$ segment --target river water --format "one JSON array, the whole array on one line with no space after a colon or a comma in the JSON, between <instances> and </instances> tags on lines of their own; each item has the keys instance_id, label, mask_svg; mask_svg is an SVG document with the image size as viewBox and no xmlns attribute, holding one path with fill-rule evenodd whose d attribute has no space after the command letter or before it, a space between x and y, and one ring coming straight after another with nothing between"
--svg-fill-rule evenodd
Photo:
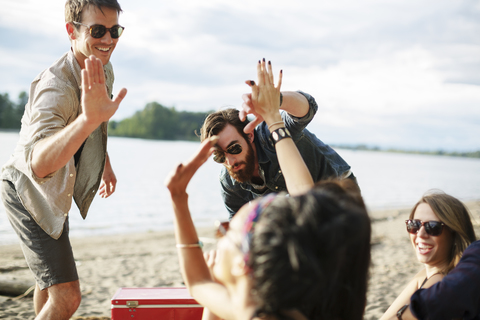
<instances>
[{"instance_id":1,"label":"river water","mask_svg":"<svg viewBox=\"0 0 480 320\"><path fill-rule=\"evenodd\" d=\"M166 176L177 163L188 158L199 146L199 142L165 141L110 137L108 147L112 165L118 180L116 192L107 199L95 198L86 220L82 219L74 204L70 216L70 233L72 237L81 237L95 235L120 234L173 229L173 215L167 191L163 183ZM464 201L480 199L480 159L474 159L451 157L337 149L338 153L350 164L357 178L367 205L371 210L399 207L410 207L429 189L440 189ZM221 199L218 178L221 166L210 159L196 174L188 187L190 208L196 226L211 226L215 220L228 218ZM0 166L4 164L10 156L18 139L18 133L8 132L0 132ZM0 204L0 245L19 242L6 217L4 207Z\"/></svg>"}]
</instances>

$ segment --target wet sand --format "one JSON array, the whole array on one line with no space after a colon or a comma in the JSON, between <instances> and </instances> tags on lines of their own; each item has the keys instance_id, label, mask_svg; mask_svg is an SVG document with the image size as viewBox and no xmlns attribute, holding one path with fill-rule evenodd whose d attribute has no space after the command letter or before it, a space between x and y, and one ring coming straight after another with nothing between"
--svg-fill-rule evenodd
<instances>
[{"instance_id":1,"label":"wet sand","mask_svg":"<svg viewBox=\"0 0 480 320\"><path fill-rule=\"evenodd\" d=\"M138 287L183 286L182 279L179 271L173 231L167 231L74 239L71 239L80 279L82 296L82 303L72 319L110 319L111 309L111 299L119 287ZM402 209L377 210L370 213L372 221L372 264L367 306L364 319L378 319L403 289L406 284L422 267L415 258L405 227L404 220L408 218L409 208ZM19 245L0 246L0 276L34 282L25 262ZM34 319L33 302L31 297L16 298L0 296L0 318L15 320ZM466 203L470 210L477 235L480 236L480 201ZM206 250L214 247L214 226L198 230L200 236L206 245Z\"/></svg>"}]
</instances>

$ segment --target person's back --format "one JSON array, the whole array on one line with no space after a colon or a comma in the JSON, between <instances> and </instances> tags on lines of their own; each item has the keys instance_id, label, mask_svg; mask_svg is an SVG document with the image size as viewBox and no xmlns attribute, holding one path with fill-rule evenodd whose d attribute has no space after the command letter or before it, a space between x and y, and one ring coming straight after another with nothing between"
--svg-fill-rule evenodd
<instances>
[{"instance_id":1,"label":"person's back","mask_svg":"<svg viewBox=\"0 0 480 320\"><path fill-rule=\"evenodd\" d=\"M250 250L249 266L252 271L253 289L257 296L257 314L272 314L279 319L284 310L298 310L309 319L362 319L366 303L366 295L370 257L370 219L354 182L350 180L321 182L306 194L293 197L277 197L263 211L253 233Z\"/></svg>"}]
</instances>

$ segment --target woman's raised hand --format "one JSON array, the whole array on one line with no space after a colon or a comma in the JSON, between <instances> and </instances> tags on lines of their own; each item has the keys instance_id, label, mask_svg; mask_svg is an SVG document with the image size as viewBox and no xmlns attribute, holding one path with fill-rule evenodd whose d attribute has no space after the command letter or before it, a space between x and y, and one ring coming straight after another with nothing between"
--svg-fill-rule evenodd
<instances>
[{"instance_id":1,"label":"woman's raised hand","mask_svg":"<svg viewBox=\"0 0 480 320\"><path fill-rule=\"evenodd\" d=\"M201 165L203 165L206 161L211 155L215 149L214 147L218 140L218 136L212 136L209 138L204 140L201 145L197 152L187 161L179 164L176 168L172 170L166 178L164 184L168 188L170 192L172 197L179 195L186 194L186 189L191 179Z\"/></svg>"},{"instance_id":2,"label":"woman's raised hand","mask_svg":"<svg viewBox=\"0 0 480 320\"><path fill-rule=\"evenodd\" d=\"M252 90L252 94L244 94L242 97L244 102L240 111L240 119L244 120L249 113L255 115L256 119L247 125L244 130L246 132L251 132L260 123L265 120L268 124L282 119L279 112L280 106L280 92L283 74L280 70L277 86L274 85L274 79L271 62L266 63L264 58L263 60L258 62L257 69L258 85L252 80L247 80L246 84L250 86Z\"/></svg>"}]
</instances>

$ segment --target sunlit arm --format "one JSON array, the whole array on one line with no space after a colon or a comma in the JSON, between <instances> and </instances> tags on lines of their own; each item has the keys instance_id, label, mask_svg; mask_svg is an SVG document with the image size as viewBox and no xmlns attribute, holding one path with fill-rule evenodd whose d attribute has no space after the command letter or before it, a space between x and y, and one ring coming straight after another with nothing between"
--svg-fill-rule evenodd
<instances>
[{"instance_id":1,"label":"sunlit arm","mask_svg":"<svg viewBox=\"0 0 480 320\"><path fill-rule=\"evenodd\" d=\"M32 155L32 170L40 179L58 170L67 164L90 134L103 122L108 121L117 110L120 103L126 95L126 89L122 89L114 100L111 100L107 92L102 62L93 56L84 60L86 68L82 70L82 113L70 124L55 134L38 142L35 146Z\"/></svg>"},{"instance_id":2,"label":"sunlit arm","mask_svg":"<svg viewBox=\"0 0 480 320\"><path fill-rule=\"evenodd\" d=\"M186 189L189 182L198 169L209 157L213 152L215 143L218 141L218 137L214 136L207 139L203 142L198 152L189 160L177 166L177 168L171 172L164 182L168 189L169 189L174 213L174 220L175 236L177 245L180 245L178 252L180 268L185 283L191 295L203 306L210 309L214 313L224 319L232 319L232 310L228 292L225 287L215 282L212 277L204 258L203 253L200 247L182 247L182 245L194 245L200 243L191 216L188 204L188 196Z\"/></svg>"},{"instance_id":3,"label":"sunlit arm","mask_svg":"<svg viewBox=\"0 0 480 320\"><path fill-rule=\"evenodd\" d=\"M35 145L32 155L32 169L36 176L40 178L43 178L65 166L74 155L83 143L88 137L98 126L87 121L84 116L81 115L62 130L51 136L41 140Z\"/></svg>"},{"instance_id":4,"label":"sunlit arm","mask_svg":"<svg viewBox=\"0 0 480 320\"><path fill-rule=\"evenodd\" d=\"M305 96L297 92L291 91L285 91L281 93L283 94L282 104L280 108L288 113L293 116L300 118L304 116L308 113L309 109L309 105L308 101Z\"/></svg>"}]
</instances>

